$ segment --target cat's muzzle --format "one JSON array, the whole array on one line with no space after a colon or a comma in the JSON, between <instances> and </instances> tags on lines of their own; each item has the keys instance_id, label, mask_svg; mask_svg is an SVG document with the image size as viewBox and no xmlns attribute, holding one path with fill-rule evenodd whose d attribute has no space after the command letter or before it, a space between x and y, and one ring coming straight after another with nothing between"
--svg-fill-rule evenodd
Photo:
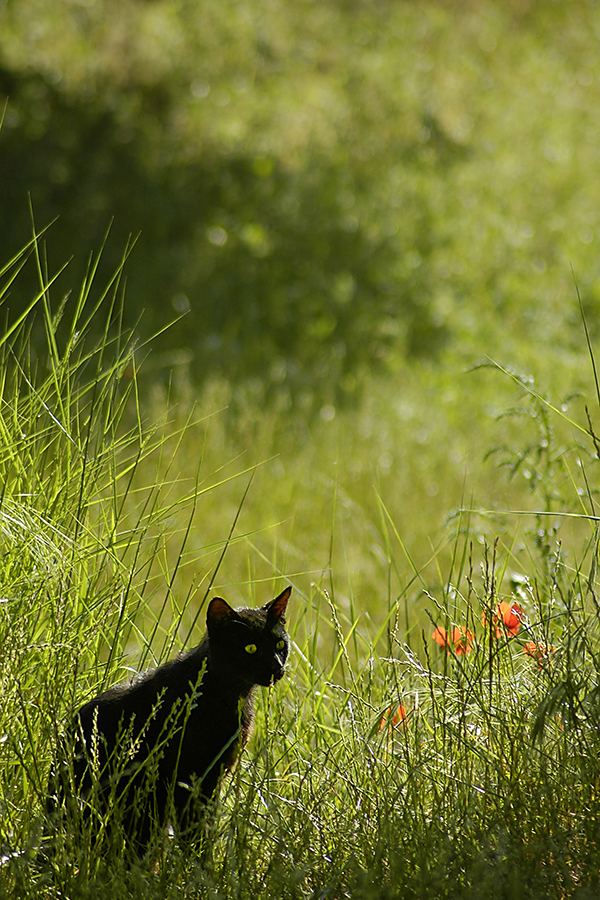
<instances>
[{"instance_id":1,"label":"cat's muzzle","mask_svg":"<svg viewBox=\"0 0 600 900\"><path fill-rule=\"evenodd\" d=\"M284 667L279 667L273 671L269 682L269 686L273 685L283 677L284 673Z\"/></svg>"}]
</instances>

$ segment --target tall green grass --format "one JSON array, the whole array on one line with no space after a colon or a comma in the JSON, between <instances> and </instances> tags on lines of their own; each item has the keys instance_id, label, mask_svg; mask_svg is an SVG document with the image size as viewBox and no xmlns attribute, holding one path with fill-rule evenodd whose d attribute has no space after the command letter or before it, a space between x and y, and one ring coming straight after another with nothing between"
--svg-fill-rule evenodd
<instances>
[{"instance_id":1,"label":"tall green grass","mask_svg":"<svg viewBox=\"0 0 600 900\"><path fill-rule=\"evenodd\" d=\"M3 269L2 299L6 296L28 254L37 258L41 287L26 313L13 323L7 320L1 340L0 481L1 585L2 701L0 711L2 802L2 843L7 856L31 848L39 840L40 810L45 797L49 766L65 720L87 695L126 675L122 668L132 645L139 665L160 660L187 641L202 601L190 622L183 615L210 572L204 571L182 599L173 590L179 570L184 566L187 535L204 486L200 452L195 479L185 481L173 470L182 429L167 426L167 420L145 424L139 401L135 350L132 338L123 332L120 271L104 290L93 285L97 259L90 260L89 274L70 306L69 332L60 349L55 337L66 303L52 312L50 294L52 280L46 272L38 238ZM35 356L29 336L35 328L46 330L47 354L40 359ZM90 342L89 325L98 315L105 324L99 340ZM187 628L188 638L176 633Z\"/></svg>"},{"instance_id":2,"label":"tall green grass","mask_svg":"<svg viewBox=\"0 0 600 900\"><path fill-rule=\"evenodd\" d=\"M238 440L253 434L246 456L232 459L219 417L208 419L172 394L141 403L137 365L141 352L121 329L122 293L118 274L105 290L94 285L94 261L78 296L55 313L39 244L35 240L29 251L39 255L40 290L27 315L5 327L2 340L0 630L2 688L0 704L0 894L7 897L452 898L597 897L599 886L598 807L600 612L597 596L597 448L592 411L588 422L522 381L497 454L514 479L523 478L531 502L518 514L482 512L463 487L461 509L446 524L444 538L427 547L406 540L385 481L374 493L373 513L346 542L344 510L362 516L343 474L331 474L327 511L311 525L323 556L311 566L288 522L272 524L266 539L251 508L266 509L265 486L277 476L266 439L255 425L241 422ZM293 649L287 680L259 696L255 733L235 772L224 781L210 833L211 853L192 858L167 837L152 863L128 867L118 855L74 855L65 839L48 867L37 858L47 777L61 733L73 710L101 688L196 641L203 629L203 603L210 590L259 602L270 597L284 576L294 584L290 621ZM356 534L369 535L379 550L368 593L347 552L357 547ZM49 348L44 358L33 357L29 334L43 326ZM67 339L59 346L55 338L58 315L71 316ZM21 257L4 268L5 292L16 283ZM91 315L106 323L100 340L90 341L87 326ZM462 638L442 647L432 639L436 627ZM499 604L516 618L503 624Z\"/></svg>"}]
</instances>

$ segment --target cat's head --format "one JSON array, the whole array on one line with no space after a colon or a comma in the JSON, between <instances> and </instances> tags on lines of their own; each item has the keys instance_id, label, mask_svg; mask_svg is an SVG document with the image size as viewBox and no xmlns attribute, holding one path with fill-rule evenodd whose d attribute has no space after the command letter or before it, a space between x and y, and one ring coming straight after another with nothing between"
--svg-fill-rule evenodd
<instances>
[{"instance_id":1,"label":"cat's head","mask_svg":"<svg viewBox=\"0 0 600 900\"><path fill-rule=\"evenodd\" d=\"M285 614L291 591L290 586L261 608L232 608L223 598L212 598L207 611L207 620L211 665L232 680L238 680L250 686L255 684L268 686L282 678L289 650L289 637L285 629Z\"/></svg>"}]
</instances>

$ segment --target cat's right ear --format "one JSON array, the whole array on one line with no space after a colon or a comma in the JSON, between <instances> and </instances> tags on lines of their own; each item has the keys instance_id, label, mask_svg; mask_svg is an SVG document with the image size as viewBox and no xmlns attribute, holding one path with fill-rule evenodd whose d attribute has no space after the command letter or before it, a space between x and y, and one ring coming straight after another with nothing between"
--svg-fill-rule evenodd
<instances>
[{"instance_id":1,"label":"cat's right ear","mask_svg":"<svg viewBox=\"0 0 600 900\"><path fill-rule=\"evenodd\" d=\"M234 609L222 598L215 597L210 602L207 612L207 627L209 628L222 625L231 619L235 614Z\"/></svg>"}]
</instances>

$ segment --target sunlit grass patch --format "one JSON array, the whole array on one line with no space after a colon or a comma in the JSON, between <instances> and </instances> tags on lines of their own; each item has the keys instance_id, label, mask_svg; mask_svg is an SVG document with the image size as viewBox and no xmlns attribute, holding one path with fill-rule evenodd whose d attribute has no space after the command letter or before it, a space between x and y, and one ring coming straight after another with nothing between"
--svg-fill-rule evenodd
<instances>
[{"instance_id":1,"label":"sunlit grass patch","mask_svg":"<svg viewBox=\"0 0 600 900\"><path fill-rule=\"evenodd\" d=\"M507 464L519 509L477 503L461 485L457 512L440 520L437 542L419 541L429 514L413 504L406 512L390 478L365 488L369 460L347 458L342 442L335 449L341 472L319 480L329 455L299 442L294 460L280 444L280 472L273 448L287 433L265 414L263 428L242 422L240 440L252 432L265 440L237 457L226 418L156 391L152 401L141 401L134 344L120 330L118 284L93 302L94 281L84 287L66 346L55 340L50 292L43 277L38 310L48 334L48 358L36 361L27 352L28 317L4 338L0 521L0 645L3 655L0 713L0 892L6 897L269 897L450 898L593 897L599 888L598 802L600 616L597 593L598 520L596 514L597 446L590 403L566 410L519 379L507 379L517 396L512 415L497 422L504 435L498 458ZM52 835L43 810L51 760L72 711L100 689L195 642L203 631L204 599L217 590L234 603L257 601L284 574L295 588L289 605L292 652L286 679L258 696L255 732L234 773L225 779L202 854L183 853L167 831L146 862L127 866L117 846L105 853L77 845L65 828ZM85 310L90 302L107 321L100 341L85 337ZM274 513L287 491L303 509L295 522ZM43 828L56 841L50 862L38 853ZM444 447L422 445L428 462L442 459ZM353 434L350 450L373 448L373 431L363 445ZM360 490L348 479L352 464L360 468Z\"/></svg>"}]
</instances>

